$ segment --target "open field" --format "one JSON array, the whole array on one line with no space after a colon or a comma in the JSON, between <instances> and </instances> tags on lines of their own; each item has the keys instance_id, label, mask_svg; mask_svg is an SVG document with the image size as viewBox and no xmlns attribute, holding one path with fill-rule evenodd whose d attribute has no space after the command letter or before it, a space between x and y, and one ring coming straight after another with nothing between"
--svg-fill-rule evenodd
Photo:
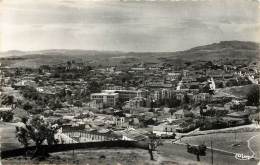
<instances>
[{"instance_id":1,"label":"open field","mask_svg":"<svg viewBox=\"0 0 260 165\"><path fill-rule=\"evenodd\" d=\"M5 150L13 149L18 148L23 146L18 142L18 141L16 137L15 132L16 131L15 126L11 125L12 124L0 122L0 134L1 138L0 141L1 145L1 149L2 151Z\"/></svg>"},{"instance_id":2,"label":"open field","mask_svg":"<svg viewBox=\"0 0 260 165\"><path fill-rule=\"evenodd\" d=\"M213 144L213 148L224 150L229 152L238 153L242 153L246 155L252 155L252 153L248 147L248 143L247 140L254 136L255 136L251 143L250 144L257 155L255 156L259 157L260 155L259 153L260 149L260 132L240 132L236 133L217 133L205 135L201 135L189 137L186 137L182 138L180 142L185 143L187 143L197 145L202 144L206 144L207 147L210 147L210 143L212 140ZM233 146L235 145L233 144L239 144L237 145Z\"/></svg>"},{"instance_id":3,"label":"open field","mask_svg":"<svg viewBox=\"0 0 260 165\"><path fill-rule=\"evenodd\" d=\"M211 151L209 150L206 151L206 156L202 156L200 157L201 161L200 162L196 162L196 156L187 152L187 148L185 145L175 144L166 144L164 145L159 147L159 154L164 158L169 160L169 162L173 161L174 162L178 162L178 164L193 165L211 165ZM220 152L214 152L213 157L214 165L229 165L233 164L238 165L257 165L259 161L253 160L247 160L245 161L237 160L233 154L228 154Z\"/></svg>"},{"instance_id":4,"label":"open field","mask_svg":"<svg viewBox=\"0 0 260 165\"><path fill-rule=\"evenodd\" d=\"M240 86L230 87L219 89L218 88L218 92L222 92L226 94L232 95L239 98L246 98L247 95L250 90L254 85L250 84L251 85Z\"/></svg>"}]
</instances>

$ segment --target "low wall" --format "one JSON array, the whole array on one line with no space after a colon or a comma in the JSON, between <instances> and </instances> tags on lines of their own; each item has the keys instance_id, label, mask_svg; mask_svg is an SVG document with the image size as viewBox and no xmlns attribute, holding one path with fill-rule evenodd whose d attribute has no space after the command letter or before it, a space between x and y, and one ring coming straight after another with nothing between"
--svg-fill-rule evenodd
<instances>
[{"instance_id":1,"label":"low wall","mask_svg":"<svg viewBox=\"0 0 260 165\"><path fill-rule=\"evenodd\" d=\"M125 141L119 140L117 141L112 141L92 142L83 143L65 144L59 144L50 146L46 145L42 145L41 148L49 153L66 151L70 150L83 149L92 148L97 149L108 148L106 149L113 148L133 148L148 149L148 144L143 142L129 141ZM2 151L1 153L1 157L2 159L12 157L20 156L25 155L27 151L31 151L35 150L35 146L31 146L31 147L15 149L13 150Z\"/></svg>"}]
</instances>

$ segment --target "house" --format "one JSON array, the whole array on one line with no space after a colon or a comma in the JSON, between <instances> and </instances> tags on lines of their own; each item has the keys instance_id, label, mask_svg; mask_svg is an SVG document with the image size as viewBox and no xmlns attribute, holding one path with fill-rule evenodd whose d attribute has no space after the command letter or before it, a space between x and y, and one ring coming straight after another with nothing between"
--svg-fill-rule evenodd
<instances>
[{"instance_id":1,"label":"house","mask_svg":"<svg viewBox=\"0 0 260 165\"><path fill-rule=\"evenodd\" d=\"M189 89L199 89L200 85L200 82L182 82L185 83L189 84ZM183 81L184 81L184 80L183 79Z\"/></svg>"},{"instance_id":2,"label":"house","mask_svg":"<svg viewBox=\"0 0 260 165\"><path fill-rule=\"evenodd\" d=\"M225 110L230 110L231 108L234 104L233 102L227 102L229 103L225 103L224 106Z\"/></svg>"},{"instance_id":3,"label":"house","mask_svg":"<svg viewBox=\"0 0 260 165\"><path fill-rule=\"evenodd\" d=\"M155 136L168 135L172 135L176 132L176 128L178 128L178 125L171 125L163 123L164 124L161 124L157 126L153 126L153 133L157 135Z\"/></svg>"},{"instance_id":4,"label":"house","mask_svg":"<svg viewBox=\"0 0 260 165\"><path fill-rule=\"evenodd\" d=\"M178 79L181 77L181 73L179 72L174 72L172 73L168 73L166 76L166 80L170 81Z\"/></svg>"},{"instance_id":5,"label":"house","mask_svg":"<svg viewBox=\"0 0 260 165\"><path fill-rule=\"evenodd\" d=\"M129 123L126 121L125 117L113 117L113 120L117 128L128 128L129 127Z\"/></svg>"},{"instance_id":6,"label":"house","mask_svg":"<svg viewBox=\"0 0 260 165\"><path fill-rule=\"evenodd\" d=\"M136 98L129 100L128 103L130 109L136 109L142 107L144 107L146 104L146 99L142 97L136 97Z\"/></svg>"},{"instance_id":7,"label":"house","mask_svg":"<svg viewBox=\"0 0 260 165\"><path fill-rule=\"evenodd\" d=\"M98 101L98 102L95 100L90 101L87 105L88 105L88 107L95 109L100 109L104 107L104 104L103 103Z\"/></svg>"},{"instance_id":8,"label":"house","mask_svg":"<svg viewBox=\"0 0 260 165\"><path fill-rule=\"evenodd\" d=\"M0 112L11 112L12 111L12 107L1 107L0 110Z\"/></svg>"},{"instance_id":9,"label":"house","mask_svg":"<svg viewBox=\"0 0 260 165\"><path fill-rule=\"evenodd\" d=\"M184 94L180 93L176 94L176 99L182 101L183 101L184 97Z\"/></svg>"},{"instance_id":10,"label":"house","mask_svg":"<svg viewBox=\"0 0 260 165\"><path fill-rule=\"evenodd\" d=\"M55 95L56 91L54 87L48 87L50 86L46 87L48 86L44 87L37 87L36 90L40 93L52 96L53 95Z\"/></svg>"},{"instance_id":11,"label":"house","mask_svg":"<svg viewBox=\"0 0 260 165\"><path fill-rule=\"evenodd\" d=\"M187 93L187 98L188 96L189 100L193 100L194 94L192 93Z\"/></svg>"},{"instance_id":12,"label":"house","mask_svg":"<svg viewBox=\"0 0 260 165\"><path fill-rule=\"evenodd\" d=\"M163 99L167 99L171 97L171 90L167 89L162 89L161 92L161 98Z\"/></svg>"},{"instance_id":13,"label":"house","mask_svg":"<svg viewBox=\"0 0 260 165\"><path fill-rule=\"evenodd\" d=\"M212 98L211 97L209 93L200 93L196 95L194 95L193 100L194 98L194 102L208 101Z\"/></svg>"},{"instance_id":14,"label":"house","mask_svg":"<svg viewBox=\"0 0 260 165\"><path fill-rule=\"evenodd\" d=\"M121 86L117 86L112 84L106 84L106 85L105 89L108 90L125 90L125 87Z\"/></svg>"},{"instance_id":15,"label":"house","mask_svg":"<svg viewBox=\"0 0 260 165\"><path fill-rule=\"evenodd\" d=\"M22 80L20 81L13 85L18 88L21 87L29 86L36 87L37 85L35 81L33 80Z\"/></svg>"},{"instance_id":16,"label":"house","mask_svg":"<svg viewBox=\"0 0 260 165\"><path fill-rule=\"evenodd\" d=\"M131 125L135 127L139 127L139 125L140 123L138 118L132 118L129 123Z\"/></svg>"},{"instance_id":17,"label":"house","mask_svg":"<svg viewBox=\"0 0 260 165\"><path fill-rule=\"evenodd\" d=\"M156 90L157 91L154 91L153 97L155 101L157 101L161 99L161 95L160 91Z\"/></svg>"},{"instance_id":18,"label":"house","mask_svg":"<svg viewBox=\"0 0 260 165\"><path fill-rule=\"evenodd\" d=\"M193 116L193 113L187 110L181 109L177 111L174 113L174 115L175 119L179 119L187 117L189 117Z\"/></svg>"},{"instance_id":19,"label":"house","mask_svg":"<svg viewBox=\"0 0 260 165\"><path fill-rule=\"evenodd\" d=\"M146 70L146 68L142 67L134 67L130 69L133 71L138 72L142 72Z\"/></svg>"}]
</instances>

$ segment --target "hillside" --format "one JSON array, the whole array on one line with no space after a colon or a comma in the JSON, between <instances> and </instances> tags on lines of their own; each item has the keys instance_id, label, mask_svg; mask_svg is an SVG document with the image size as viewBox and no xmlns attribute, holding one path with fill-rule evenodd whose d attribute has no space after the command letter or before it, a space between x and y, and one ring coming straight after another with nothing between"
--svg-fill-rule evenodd
<instances>
[{"instance_id":1,"label":"hillside","mask_svg":"<svg viewBox=\"0 0 260 165\"><path fill-rule=\"evenodd\" d=\"M259 85L251 84L250 85L240 86L229 87L225 88L221 88L217 89L216 95L217 93L217 95L222 94L233 96L239 98L241 98L246 99L248 94L249 94L249 92L256 88L258 86L259 89Z\"/></svg>"},{"instance_id":2,"label":"hillside","mask_svg":"<svg viewBox=\"0 0 260 165\"><path fill-rule=\"evenodd\" d=\"M189 49L189 50L184 51L180 51L173 54L173 56L169 56L165 58L166 60L178 58L189 60L216 60L229 58L230 59L243 59L252 60L259 59L260 57L259 49L260 44L258 43L253 42L235 41L222 41L222 42L210 44L210 45L201 46Z\"/></svg>"},{"instance_id":3,"label":"hillside","mask_svg":"<svg viewBox=\"0 0 260 165\"><path fill-rule=\"evenodd\" d=\"M155 63L164 62L173 63L177 59L181 59L186 61L201 60L210 60L231 59L253 61L259 61L260 54L259 53L259 43L252 42L236 41L223 41L218 43L192 48L188 50L175 52L130 52L108 51L82 50L70 50L60 49L37 51L24 52L15 50L15 51L2 52L0 55L1 56L0 60L4 65L8 65L12 67L37 67L43 64L56 64L64 62L68 60L72 60L84 62L88 63L92 65L123 65L139 63L142 61ZM16 59L12 59L15 57L20 57Z\"/></svg>"}]
</instances>

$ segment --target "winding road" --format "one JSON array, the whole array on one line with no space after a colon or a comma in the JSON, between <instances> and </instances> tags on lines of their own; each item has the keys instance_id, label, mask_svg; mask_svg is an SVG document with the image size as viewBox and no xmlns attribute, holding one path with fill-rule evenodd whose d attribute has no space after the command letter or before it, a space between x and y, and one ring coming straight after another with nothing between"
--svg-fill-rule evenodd
<instances>
[{"instance_id":1,"label":"winding road","mask_svg":"<svg viewBox=\"0 0 260 165\"><path fill-rule=\"evenodd\" d=\"M256 139L256 137L259 137L256 141L257 143L260 139L259 140L260 137L260 135L257 135L253 136L247 140L248 146L249 149L252 153L251 157L256 158L254 159L260 160L259 154L258 156L255 152L259 153L260 152L260 148L257 148L260 146L253 146L256 147L258 151L254 151L251 147L252 143L251 140L252 142L255 138Z\"/></svg>"}]
</instances>

